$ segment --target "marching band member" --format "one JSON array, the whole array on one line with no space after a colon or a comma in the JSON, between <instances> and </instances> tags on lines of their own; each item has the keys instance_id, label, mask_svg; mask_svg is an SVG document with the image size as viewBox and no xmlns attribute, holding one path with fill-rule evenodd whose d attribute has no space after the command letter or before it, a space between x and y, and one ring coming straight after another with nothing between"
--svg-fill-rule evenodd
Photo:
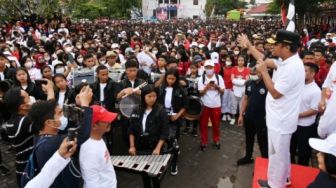
<instances>
[{"instance_id":1,"label":"marching band member","mask_svg":"<svg viewBox=\"0 0 336 188\"><path fill-rule=\"evenodd\" d=\"M190 96L199 96L199 93L197 87L197 81L200 76L198 75L198 71L197 62L193 62L193 64L191 64L189 68L190 70L190 74L187 75L187 79L194 79L195 81L196 82L187 81L189 82L187 90L187 95ZM186 120L186 128L184 131L184 133L188 133L190 130L191 128L191 134L195 137L197 137L198 136L197 131L198 123L199 119L196 119L196 120L189 121L191 120Z\"/></svg>"},{"instance_id":2,"label":"marching band member","mask_svg":"<svg viewBox=\"0 0 336 188\"><path fill-rule=\"evenodd\" d=\"M165 110L162 105L158 104L158 96L153 86L147 86L142 89L141 98L141 103L140 108L135 109L132 113L130 118L129 137L130 144L129 153L131 155L158 155L162 153L164 144L168 138L169 132L169 123L168 117ZM160 187L160 180L157 178L151 178L147 175L142 175L144 187L148 188L155 187Z\"/></svg>"},{"instance_id":3,"label":"marching band member","mask_svg":"<svg viewBox=\"0 0 336 188\"><path fill-rule=\"evenodd\" d=\"M170 136L169 145L173 145L172 141L176 143L180 135L181 118L186 108L186 104L187 96L185 91L179 85L179 75L177 69L168 69L165 75L163 84L158 88L158 99L159 103L163 105L170 119L171 129L172 127L173 132ZM178 171L177 164L177 160L172 162L171 173L173 175L177 175Z\"/></svg>"},{"instance_id":4,"label":"marching band member","mask_svg":"<svg viewBox=\"0 0 336 188\"><path fill-rule=\"evenodd\" d=\"M123 97L133 94L141 96L141 90L134 91L134 88L138 87L140 85L145 82L137 77L138 67L136 60L130 59L132 60L128 60L125 64L126 72L125 70L126 76L118 85L117 94L116 98L119 102ZM129 141L127 134L129 126L129 122L127 118L123 116L121 117L122 125L122 130L123 138L125 139L126 143L127 145Z\"/></svg>"},{"instance_id":5,"label":"marching band member","mask_svg":"<svg viewBox=\"0 0 336 188\"><path fill-rule=\"evenodd\" d=\"M224 92L225 87L222 77L214 73L214 63L209 60L207 60L204 65L205 69L205 73L202 78L198 80L198 89L200 93L201 97L201 101L202 101L204 105L202 114L200 118L200 122L201 144L200 148L203 152L207 146L208 140L208 121L210 117L212 123L213 133L213 141L216 148L220 150L220 130L221 108L221 96Z\"/></svg>"}]
</instances>

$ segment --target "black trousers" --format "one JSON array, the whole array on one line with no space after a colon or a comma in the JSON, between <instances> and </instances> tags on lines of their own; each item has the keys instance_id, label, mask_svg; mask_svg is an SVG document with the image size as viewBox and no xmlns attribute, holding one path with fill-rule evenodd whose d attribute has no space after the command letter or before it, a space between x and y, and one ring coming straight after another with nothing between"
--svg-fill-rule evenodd
<instances>
[{"instance_id":1,"label":"black trousers","mask_svg":"<svg viewBox=\"0 0 336 188\"><path fill-rule=\"evenodd\" d=\"M197 130L199 120L195 120L189 121L191 120L186 120L186 127L188 128L192 128L192 130Z\"/></svg>"},{"instance_id":2,"label":"black trousers","mask_svg":"<svg viewBox=\"0 0 336 188\"><path fill-rule=\"evenodd\" d=\"M267 131L266 120L262 118L263 119L256 119L246 118L245 116L244 121L245 135L246 151L246 155L244 155L248 158L252 158L254 142L255 142L255 135L257 135L257 138L260 151L263 158L268 158L268 146Z\"/></svg>"},{"instance_id":3,"label":"black trousers","mask_svg":"<svg viewBox=\"0 0 336 188\"><path fill-rule=\"evenodd\" d=\"M306 127L302 126L298 126L297 130L296 131L292 136L291 141L290 151L291 155L291 163L296 163L300 165L308 166L311 155L312 149L309 145L309 144L308 140L314 136L314 128L315 128L314 124ZM298 159L296 162L296 157L295 159L296 153L298 155Z\"/></svg>"}]
</instances>

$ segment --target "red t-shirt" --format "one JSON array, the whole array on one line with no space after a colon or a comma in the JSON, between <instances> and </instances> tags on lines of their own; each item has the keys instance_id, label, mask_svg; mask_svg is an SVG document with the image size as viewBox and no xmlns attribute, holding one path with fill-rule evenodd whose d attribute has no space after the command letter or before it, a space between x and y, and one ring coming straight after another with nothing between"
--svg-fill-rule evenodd
<instances>
[{"instance_id":1,"label":"red t-shirt","mask_svg":"<svg viewBox=\"0 0 336 188\"><path fill-rule=\"evenodd\" d=\"M189 62L181 62L181 60L178 64L178 72L180 76L185 76L187 71L188 70L191 63L192 62L187 61Z\"/></svg>"},{"instance_id":2,"label":"red t-shirt","mask_svg":"<svg viewBox=\"0 0 336 188\"><path fill-rule=\"evenodd\" d=\"M223 72L224 72L223 75L225 87L225 89L232 89L233 87L232 81L231 78L233 67L224 67Z\"/></svg>"},{"instance_id":3,"label":"red t-shirt","mask_svg":"<svg viewBox=\"0 0 336 188\"><path fill-rule=\"evenodd\" d=\"M232 74L234 75L234 79L235 78L247 79L250 71L249 70L248 68L244 67L244 68L241 72L238 70L238 66L236 66L232 68Z\"/></svg>"},{"instance_id":4,"label":"red t-shirt","mask_svg":"<svg viewBox=\"0 0 336 188\"><path fill-rule=\"evenodd\" d=\"M325 80L328 74L330 67L326 64L325 60L321 60L320 63L319 67L319 71L315 76L315 82L321 87Z\"/></svg>"}]
</instances>

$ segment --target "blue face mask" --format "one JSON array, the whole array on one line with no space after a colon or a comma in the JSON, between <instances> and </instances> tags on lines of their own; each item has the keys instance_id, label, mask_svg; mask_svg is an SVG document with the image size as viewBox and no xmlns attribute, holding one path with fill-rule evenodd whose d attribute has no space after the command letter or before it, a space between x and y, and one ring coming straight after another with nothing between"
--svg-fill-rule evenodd
<instances>
[{"instance_id":1,"label":"blue face mask","mask_svg":"<svg viewBox=\"0 0 336 188\"><path fill-rule=\"evenodd\" d=\"M60 119L61 125L57 128L62 131L65 130L66 126L67 128L68 122L68 118L66 118L63 114Z\"/></svg>"},{"instance_id":2,"label":"blue face mask","mask_svg":"<svg viewBox=\"0 0 336 188\"><path fill-rule=\"evenodd\" d=\"M206 72L207 75L213 75L214 74L214 70L212 69L207 69Z\"/></svg>"}]
</instances>

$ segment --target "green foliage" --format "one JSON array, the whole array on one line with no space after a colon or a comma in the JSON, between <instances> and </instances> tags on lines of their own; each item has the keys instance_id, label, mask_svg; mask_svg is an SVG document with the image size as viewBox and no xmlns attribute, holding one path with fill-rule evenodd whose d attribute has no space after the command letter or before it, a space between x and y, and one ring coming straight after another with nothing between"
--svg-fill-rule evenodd
<instances>
[{"instance_id":1,"label":"green foliage","mask_svg":"<svg viewBox=\"0 0 336 188\"><path fill-rule=\"evenodd\" d=\"M7 20L13 18L17 18L22 16L25 15L35 14L40 15L46 17L50 16L55 12L60 10L60 5L59 0L23 0L25 1L19 0L0 0L0 16L2 21L2 17L3 18Z\"/></svg>"},{"instance_id":2,"label":"green foliage","mask_svg":"<svg viewBox=\"0 0 336 188\"><path fill-rule=\"evenodd\" d=\"M302 15L306 12L315 12L319 10L317 8L320 3L327 2L332 2L336 3L336 0L295 0L295 4L296 12L297 14ZM271 12L279 13L281 9L282 4L284 3L287 8L290 1L291 0L273 0L273 1L269 7L268 11Z\"/></svg>"},{"instance_id":3,"label":"green foliage","mask_svg":"<svg viewBox=\"0 0 336 188\"><path fill-rule=\"evenodd\" d=\"M224 14L228 11L239 8L244 8L247 3L243 1L239 0L207 0L205 7L206 16L209 17L211 14L214 7L215 9L214 15L215 14L220 14L220 15Z\"/></svg>"}]
</instances>

